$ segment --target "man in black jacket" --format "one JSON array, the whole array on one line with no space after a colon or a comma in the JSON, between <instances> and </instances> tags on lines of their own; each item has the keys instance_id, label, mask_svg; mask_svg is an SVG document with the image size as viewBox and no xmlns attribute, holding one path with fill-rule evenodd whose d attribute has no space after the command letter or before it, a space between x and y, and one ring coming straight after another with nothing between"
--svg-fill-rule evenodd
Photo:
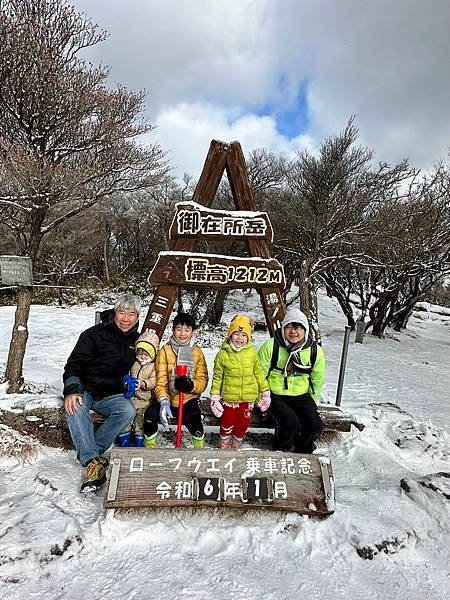
<instances>
[{"instance_id":1,"label":"man in black jacket","mask_svg":"<svg viewBox=\"0 0 450 600\"><path fill-rule=\"evenodd\" d=\"M67 361L63 375L64 387L64 403L69 430L81 464L86 468L86 480L81 487L81 491L99 487L105 483L108 460L101 455L111 446L117 436L134 418L136 412L131 400L124 398L123 376L128 374L135 357L134 346L138 336L138 326L141 303L139 299L126 293L117 300L114 308L101 312L101 322L83 332ZM92 419L90 413L91 409L105 416L105 422L94 432Z\"/></svg>"}]
</instances>

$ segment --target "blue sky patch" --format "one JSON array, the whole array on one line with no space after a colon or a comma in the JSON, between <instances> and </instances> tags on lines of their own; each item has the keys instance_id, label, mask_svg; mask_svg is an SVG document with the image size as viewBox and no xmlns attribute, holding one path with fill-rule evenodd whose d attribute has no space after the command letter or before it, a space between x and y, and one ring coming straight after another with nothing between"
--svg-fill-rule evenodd
<instances>
[{"instance_id":1,"label":"blue sky patch","mask_svg":"<svg viewBox=\"0 0 450 600\"><path fill-rule=\"evenodd\" d=\"M304 80L299 86L295 99L284 108L279 106L274 103L267 103L256 113L260 116L270 116L275 119L277 131L286 138L292 139L305 132L308 126L308 102L307 98L308 82ZM279 82L280 95L283 96L283 90L287 88L285 79L282 77Z\"/></svg>"}]
</instances>

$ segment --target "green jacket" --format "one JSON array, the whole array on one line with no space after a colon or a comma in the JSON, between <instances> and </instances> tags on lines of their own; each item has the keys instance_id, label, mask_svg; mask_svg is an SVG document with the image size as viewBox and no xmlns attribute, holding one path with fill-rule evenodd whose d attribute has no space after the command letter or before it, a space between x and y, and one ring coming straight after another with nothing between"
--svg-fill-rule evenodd
<instances>
[{"instance_id":1,"label":"green jacket","mask_svg":"<svg viewBox=\"0 0 450 600\"><path fill-rule=\"evenodd\" d=\"M214 370L210 395L220 395L223 401L227 403L254 402L258 400L260 393L269 389L269 386L265 378L259 361L257 352L249 342L239 351L234 350L227 341L225 341L215 358L214 365Z\"/></svg>"},{"instance_id":2,"label":"green jacket","mask_svg":"<svg viewBox=\"0 0 450 600\"><path fill-rule=\"evenodd\" d=\"M285 389L285 378L284 369L289 357L289 353L284 347L280 346L278 357L277 366L268 374L271 362L274 340L270 337L260 348L258 354L263 371L267 378L270 389L274 394L296 396L309 393L317 403L320 396L324 382L325 376L325 357L321 346L317 345L317 357L311 374L296 374L292 373L287 375L287 389ZM310 347L300 351L301 362L305 365L309 364L310 354Z\"/></svg>"}]
</instances>

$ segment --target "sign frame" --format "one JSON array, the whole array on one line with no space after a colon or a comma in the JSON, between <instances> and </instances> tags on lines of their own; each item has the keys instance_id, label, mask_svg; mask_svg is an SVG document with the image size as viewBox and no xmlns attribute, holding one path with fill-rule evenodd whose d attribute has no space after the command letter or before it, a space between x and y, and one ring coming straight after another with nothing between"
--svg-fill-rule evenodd
<instances>
[{"instance_id":1,"label":"sign frame","mask_svg":"<svg viewBox=\"0 0 450 600\"><path fill-rule=\"evenodd\" d=\"M14 286L33 287L33 270L31 257L27 256L0 255L0 277L1 285L8 286Z\"/></svg>"},{"instance_id":2,"label":"sign frame","mask_svg":"<svg viewBox=\"0 0 450 600\"><path fill-rule=\"evenodd\" d=\"M273 229L267 212L247 211L227 211L208 208L196 202L180 202L175 205L176 211L169 229L169 239L174 240L181 238L189 238L194 237L199 240L213 240L236 239L240 241L244 238L252 238L261 239L269 242L273 242Z\"/></svg>"},{"instance_id":3,"label":"sign frame","mask_svg":"<svg viewBox=\"0 0 450 600\"><path fill-rule=\"evenodd\" d=\"M110 473L104 497L104 509L141 507L156 508L191 508L195 507L253 509L291 511L321 517L330 515L335 511L334 480L330 461L326 456L255 450L242 451L209 449L154 448L112 448Z\"/></svg>"}]
</instances>

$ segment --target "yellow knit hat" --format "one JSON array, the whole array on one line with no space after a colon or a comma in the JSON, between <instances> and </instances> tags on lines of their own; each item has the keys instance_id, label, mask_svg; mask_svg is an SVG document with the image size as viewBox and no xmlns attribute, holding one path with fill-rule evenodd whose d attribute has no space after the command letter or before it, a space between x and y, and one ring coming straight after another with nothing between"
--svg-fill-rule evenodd
<instances>
[{"instance_id":1,"label":"yellow knit hat","mask_svg":"<svg viewBox=\"0 0 450 600\"><path fill-rule=\"evenodd\" d=\"M251 327L251 323L249 317L242 315L236 315L232 320L229 327L227 335L228 340L234 332L241 332L246 334L249 342L251 341L251 334L252 332Z\"/></svg>"},{"instance_id":2,"label":"yellow knit hat","mask_svg":"<svg viewBox=\"0 0 450 600\"><path fill-rule=\"evenodd\" d=\"M135 346L135 350L142 349L146 351L149 355L150 356L150 360L154 360L156 355L156 351L153 345L150 343L146 341L138 341Z\"/></svg>"}]
</instances>

